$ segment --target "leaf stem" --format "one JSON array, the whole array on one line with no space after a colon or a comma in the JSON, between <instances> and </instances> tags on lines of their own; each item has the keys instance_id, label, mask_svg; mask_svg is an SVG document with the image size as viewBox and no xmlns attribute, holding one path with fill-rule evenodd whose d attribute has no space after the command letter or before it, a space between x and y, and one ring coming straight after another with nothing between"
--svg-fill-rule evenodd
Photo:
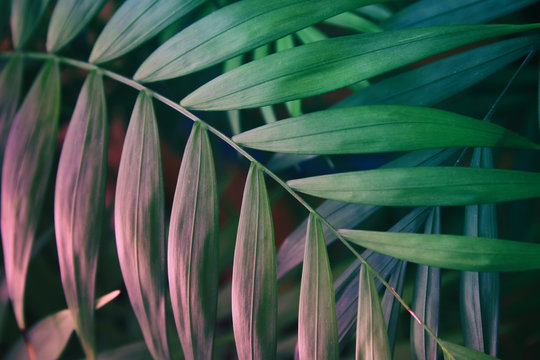
<instances>
[{"instance_id":1,"label":"leaf stem","mask_svg":"<svg viewBox=\"0 0 540 360\"><path fill-rule=\"evenodd\" d=\"M443 343L433 332L413 311L403 299L387 281L368 263L327 219L322 216L282 179L264 165L258 162L255 158L222 132L205 122L185 108L179 104L145 86L138 82L125 76L87 62L57 55L50 53L28 52L21 52L17 51L0 54L0 58L8 58L16 56L21 56L29 59L42 60L47 60L52 59L61 63L90 71L94 70L103 75L126 85L139 91L144 91L157 100L170 107L195 122L198 122L219 138L230 146L252 163L254 163L265 173L276 182L312 214L324 224L328 227L348 250L381 281L384 286L392 292L394 296L400 303L423 328L428 334L434 338L449 359L455 359Z\"/></svg>"}]
</instances>

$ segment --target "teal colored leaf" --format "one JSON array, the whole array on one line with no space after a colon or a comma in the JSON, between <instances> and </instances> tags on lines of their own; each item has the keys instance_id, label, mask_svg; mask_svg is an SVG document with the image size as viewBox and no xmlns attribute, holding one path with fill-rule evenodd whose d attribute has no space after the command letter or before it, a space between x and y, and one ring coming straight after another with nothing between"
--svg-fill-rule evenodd
<instances>
[{"instance_id":1,"label":"teal colored leaf","mask_svg":"<svg viewBox=\"0 0 540 360\"><path fill-rule=\"evenodd\" d=\"M538 24L530 25L469 25L443 26L347 36L320 41L271 55L257 61L253 61L214 79L193 92L181 101L182 106L200 110L220 110L255 107L278 103L319 94L347 86L442 52L482 40L538 28Z\"/></svg>"},{"instance_id":2,"label":"teal colored leaf","mask_svg":"<svg viewBox=\"0 0 540 360\"><path fill-rule=\"evenodd\" d=\"M253 49L329 17L354 8L373 3L380 2L380 0L344 0L337 2L330 0L320 0L315 2L310 0L276 0L270 1L246 0L232 4L212 13L185 29L169 40L148 57L134 75L134 79L138 81L150 82L178 77L213 65Z\"/></svg>"},{"instance_id":3,"label":"teal colored leaf","mask_svg":"<svg viewBox=\"0 0 540 360\"><path fill-rule=\"evenodd\" d=\"M34 325L26 332L26 336L30 344L30 348L22 338L17 342L6 356L6 360L29 360L33 359L48 360L55 360L59 358L67 344L75 326L69 309L65 309L54 314L48 316ZM116 290L103 296L96 301L95 305L97 309L101 308L117 297L121 291ZM32 351L33 358L30 357L29 352Z\"/></svg>"},{"instance_id":4,"label":"teal colored leaf","mask_svg":"<svg viewBox=\"0 0 540 360\"><path fill-rule=\"evenodd\" d=\"M196 7L204 2L203 0L127 0L122 5L115 13L109 21L98 38L92 50L89 61L93 63L100 63L112 60L122 55L135 48L142 43L156 35L162 30Z\"/></svg>"},{"instance_id":5,"label":"teal colored leaf","mask_svg":"<svg viewBox=\"0 0 540 360\"><path fill-rule=\"evenodd\" d=\"M8 136L19 103L22 83L22 78L23 62L21 56L13 56L0 73L0 89L3 89L0 93L0 170L2 165Z\"/></svg>"},{"instance_id":6,"label":"teal colored leaf","mask_svg":"<svg viewBox=\"0 0 540 360\"><path fill-rule=\"evenodd\" d=\"M336 228L353 228L365 220L381 207L376 206L353 204L330 200L326 201L316 209L317 213L324 217ZM307 223L307 218L284 240L277 254L277 270L278 278L280 278L297 265L301 263L304 251L304 241L306 233ZM381 167L408 166L423 166L438 165L452 155L456 149L451 149L441 150L438 149L434 150L422 150L408 153L384 165ZM325 227L322 229L328 245L337 239L334 233Z\"/></svg>"},{"instance_id":7,"label":"teal colored leaf","mask_svg":"<svg viewBox=\"0 0 540 360\"><path fill-rule=\"evenodd\" d=\"M276 359L277 282L276 277L275 248L273 227L269 201L262 171L253 162L248 173L244 191L234 254L232 281L232 320L237 352L239 359Z\"/></svg>"},{"instance_id":8,"label":"teal colored leaf","mask_svg":"<svg viewBox=\"0 0 540 360\"><path fill-rule=\"evenodd\" d=\"M288 35L276 41L276 52L283 51L294 47L294 39L292 35ZM301 100L292 100L294 101L286 102L285 104L290 115L293 116L298 116L302 114L301 104ZM274 122L272 121L266 121L266 123ZM264 117L264 111L263 114ZM266 116L265 119L266 120Z\"/></svg>"},{"instance_id":9,"label":"teal colored leaf","mask_svg":"<svg viewBox=\"0 0 540 360\"><path fill-rule=\"evenodd\" d=\"M45 64L35 80L23 103L14 118L7 141L2 172L1 201L1 228L6 279L16 319L19 327L25 330L24 309L24 296L27 270L32 247L43 204L49 176L54 158L60 106L60 76L58 64L51 60Z\"/></svg>"},{"instance_id":10,"label":"teal colored leaf","mask_svg":"<svg viewBox=\"0 0 540 360\"><path fill-rule=\"evenodd\" d=\"M370 105L372 106L350 107L320 111L262 126L232 137L234 141L244 146L267 151L302 154L334 154L367 153L419 150L428 148L482 146L518 147L540 149L540 146L498 125L457 114L430 108L394 105Z\"/></svg>"},{"instance_id":11,"label":"teal colored leaf","mask_svg":"<svg viewBox=\"0 0 540 360\"><path fill-rule=\"evenodd\" d=\"M445 341L443 341L444 346L448 349L452 357L451 357L444 351L444 360L496 360L497 358L490 356L472 349Z\"/></svg>"},{"instance_id":12,"label":"teal colored leaf","mask_svg":"<svg viewBox=\"0 0 540 360\"><path fill-rule=\"evenodd\" d=\"M12 38L15 49L20 49L24 47L33 34L34 31L39 24L42 17L48 7L50 0L11 0L11 17L10 21Z\"/></svg>"},{"instance_id":13,"label":"teal colored leaf","mask_svg":"<svg viewBox=\"0 0 540 360\"><path fill-rule=\"evenodd\" d=\"M345 12L335 16L326 20L325 19L325 23L337 26L354 30L362 33L379 32L384 30L377 24L353 12Z\"/></svg>"},{"instance_id":14,"label":"teal colored leaf","mask_svg":"<svg viewBox=\"0 0 540 360\"><path fill-rule=\"evenodd\" d=\"M216 177L212 152L206 128L202 125L195 123L184 152L172 208L168 242L168 263L169 285L172 307L177 329L185 357L189 359L211 359L212 355L216 314L218 283L218 199Z\"/></svg>"},{"instance_id":15,"label":"teal colored leaf","mask_svg":"<svg viewBox=\"0 0 540 360\"><path fill-rule=\"evenodd\" d=\"M88 358L95 358L94 311L95 276L96 276L98 252L105 205L105 195L107 156L107 116L102 77L93 70L88 76L79 96L65 139L59 162L56 180L54 213L55 217L55 231L62 283L68 307L72 314L76 330Z\"/></svg>"},{"instance_id":16,"label":"teal colored leaf","mask_svg":"<svg viewBox=\"0 0 540 360\"><path fill-rule=\"evenodd\" d=\"M444 268L469 271L515 271L540 269L540 244L478 237L451 235L396 233L356 230L339 230L348 241L390 256L420 264Z\"/></svg>"},{"instance_id":17,"label":"teal colored leaf","mask_svg":"<svg viewBox=\"0 0 540 360\"><path fill-rule=\"evenodd\" d=\"M436 335L438 334L439 322L439 305L440 301L441 273L441 269L418 264L416 275L412 304L412 310L427 326ZM411 339L411 347L413 358L420 360L437 360L437 344L434 338L427 333L414 317L411 317L411 325L410 329ZM441 223L440 214L440 208L437 207L432 210L429 217L426 222L425 233L430 234L440 234Z\"/></svg>"},{"instance_id":18,"label":"teal colored leaf","mask_svg":"<svg viewBox=\"0 0 540 360\"><path fill-rule=\"evenodd\" d=\"M396 104L430 106L448 98L470 87L528 53L539 38L532 36L500 41L454 55L448 57L409 71L404 72L373 84L367 89L361 89L340 102L336 106L340 107L375 104Z\"/></svg>"},{"instance_id":19,"label":"teal colored leaf","mask_svg":"<svg viewBox=\"0 0 540 360\"><path fill-rule=\"evenodd\" d=\"M231 129L233 135L239 134L241 131L241 118L239 110L232 110L227 112L227 116ZM224 63L223 68L223 72L229 71L239 66L243 63L243 56L241 55L234 58L228 60Z\"/></svg>"},{"instance_id":20,"label":"teal colored leaf","mask_svg":"<svg viewBox=\"0 0 540 360\"><path fill-rule=\"evenodd\" d=\"M383 27L390 29L421 27L448 24L469 24L484 23L497 18L516 11L537 1L537 0L457 0L448 1L426 0L416 2L397 13L383 23Z\"/></svg>"},{"instance_id":21,"label":"teal colored leaf","mask_svg":"<svg viewBox=\"0 0 540 360\"><path fill-rule=\"evenodd\" d=\"M322 228L320 221L310 214L306 238L299 304L298 341L299 355L301 359L339 359L338 346L338 335L332 275Z\"/></svg>"},{"instance_id":22,"label":"teal colored leaf","mask_svg":"<svg viewBox=\"0 0 540 360\"><path fill-rule=\"evenodd\" d=\"M499 317L499 304L500 300L499 289L499 273L462 272L461 277L460 288L461 322L464 334L465 346L495 356L497 352ZM479 205L470 205L465 208L465 215L464 234L468 236L476 236L492 238L498 238L496 209L494 204L481 204ZM471 167L478 167L493 168L493 162L491 149L481 148L475 148L471 161Z\"/></svg>"},{"instance_id":23,"label":"teal colored leaf","mask_svg":"<svg viewBox=\"0 0 540 360\"><path fill-rule=\"evenodd\" d=\"M510 170L469 168L457 167L422 167L420 168L399 168L368 170L311 177L288 181L289 186L298 191L323 198L356 203L390 206L446 206L508 201L540 197L540 173Z\"/></svg>"},{"instance_id":24,"label":"teal colored leaf","mask_svg":"<svg viewBox=\"0 0 540 360\"><path fill-rule=\"evenodd\" d=\"M46 46L49 52L55 52L59 50L75 37L87 24L101 8L106 0L58 0L56 4L50 20Z\"/></svg>"},{"instance_id":25,"label":"teal colored leaf","mask_svg":"<svg viewBox=\"0 0 540 360\"><path fill-rule=\"evenodd\" d=\"M355 359L360 360L376 360L391 359L391 354L387 331L379 297L373 278L372 272L365 266L361 266L359 277L359 284L356 339L356 354Z\"/></svg>"},{"instance_id":26,"label":"teal colored leaf","mask_svg":"<svg viewBox=\"0 0 540 360\"><path fill-rule=\"evenodd\" d=\"M166 330L165 305L165 292L164 209L164 196L160 146L152 99L146 92L140 92L132 113L122 152L117 181L114 212L117 249L120 266L130 301L150 352L155 358L164 359L169 358Z\"/></svg>"},{"instance_id":27,"label":"teal colored leaf","mask_svg":"<svg viewBox=\"0 0 540 360\"><path fill-rule=\"evenodd\" d=\"M307 44L311 43L328 39L328 37L322 32L315 27L314 26L310 26L310 27L305 28L297 32L296 35L300 40L303 44Z\"/></svg>"},{"instance_id":28,"label":"teal colored leaf","mask_svg":"<svg viewBox=\"0 0 540 360\"><path fill-rule=\"evenodd\" d=\"M391 17L393 13L386 5L382 4L373 4L356 9L354 12L367 17L376 20L377 22L381 22Z\"/></svg>"}]
</instances>

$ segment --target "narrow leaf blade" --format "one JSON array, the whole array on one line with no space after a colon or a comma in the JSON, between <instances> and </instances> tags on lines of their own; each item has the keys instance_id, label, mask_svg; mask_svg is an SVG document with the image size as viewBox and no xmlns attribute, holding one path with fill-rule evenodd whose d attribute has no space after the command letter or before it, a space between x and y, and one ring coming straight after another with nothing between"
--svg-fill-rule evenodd
<instances>
[{"instance_id":1,"label":"narrow leaf blade","mask_svg":"<svg viewBox=\"0 0 540 360\"><path fill-rule=\"evenodd\" d=\"M412 305L412 310L433 332L436 336L438 334L439 320L440 284L441 280L440 269L423 265L418 265L417 270ZM413 358L420 360L437 360L437 344L434 338L430 336L413 316L411 319L411 347ZM425 233L440 234L440 210L438 207L433 209L426 223L425 229Z\"/></svg>"},{"instance_id":2,"label":"narrow leaf blade","mask_svg":"<svg viewBox=\"0 0 540 360\"><path fill-rule=\"evenodd\" d=\"M60 75L57 62L49 61L44 65L15 117L7 141L2 172L1 215L1 227L6 279L17 322L21 329L25 329L24 312L24 296L27 268L41 211L54 156L60 104Z\"/></svg>"},{"instance_id":3,"label":"narrow leaf blade","mask_svg":"<svg viewBox=\"0 0 540 360\"><path fill-rule=\"evenodd\" d=\"M373 105L326 110L288 119L256 128L233 137L234 141L244 146L268 151L301 154L339 154L389 152L406 151L445 147L488 146L503 146L540 149L538 145L498 125L457 114L431 108L393 105Z\"/></svg>"},{"instance_id":4,"label":"narrow leaf blade","mask_svg":"<svg viewBox=\"0 0 540 360\"><path fill-rule=\"evenodd\" d=\"M497 341L499 318L499 273L462 272L460 286L461 322L464 334L465 346L495 356L497 352ZM498 237L496 209L494 204L468 205L465 210L465 220L464 233L468 236L476 236L494 238ZM481 148L475 148L471 161L471 167L493 167L493 163L491 149Z\"/></svg>"},{"instance_id":5,"label":"narrow leaf blade","mask_svg":"<svg viewBox=\"0 0 540 360\"><path fill-rule=\"evenodd\" d=\"M538 0L514 0L510 1L490 0L456 0L445 2L434 0L424 0L418 1L395 14L382 24L385 28L391 29L421 27L446 24L470 24L483 23L513 12L533 3Z\"/></svg>"},{"instance_id":6,"label":"narrow leaf blade","mask_svg":"<svg viewBox=\"0 0 540 360\"><path fill-rule=\"evenodd\" d=\"M376 104L395 104L429 106L436 104L470 87L528 53L533 45L540 39L536 36L526 36L497 42L460 53L396 75L373 84L368 88L359 90L337 104L336 107Z\"/></svg>"},{"instance_id":7,"label":"narrow leaf blade","mask_svg":"<svg viewBox=\"0 0 540 360\"><path fill-rule=\"evenodd\" d=\"M263 2L256 0L247 0L232 4L212 13L179 33L160 47L143 63L134 76L135 80L148 82L173 78L205 68L223 61L277 39L298 30L344 11L372 3L380 2L380 0L345 0L337 2L330 0L320 0L316 2L308 0L276 0L269 2Z\"/></svg>"},{"instance_id":8,"label":"narrow leaf blade","mask_svg":"<svg viewBox=\"0 0 540 360\"><path fill-rule=\"evenodd\" d=\"M102 77L93 71L88 76L79 96L65 139L59 162L56 184L54 212L57 247L63 288L66 301L74 319L75 328L80 338L87 357L95 359L94 310L95 276L96 276L98 252L105 205L107 123L107 116Z\"/></svg>"},{"instance_id":9,"label":"narrow leaf blade","mask_svg":"<svg viewBox=\"0 0 540 360\"><path fill-rule=\"evenodd\" d=\"M490 169L480 169L457 167L421 167L419 168L403 168L381 169L318 176L288 181L291 187L301 192L329 199L357 203L393 206L430 206L457 205L509 201L536 197L540 196L540 173L510 170Z\"/></svg>"},{"instance_id":10,"label":"narrow leaf blade","mask_svg":"<svg viewBox=\"0 0 540 360\"><path fill-rule=\"evenodd\" d=\"M126 0L111 18L98 38L90 55L89 61L93 63L100 63L114 59L122 55L135 48L142 43L156 35L162 30L185 14L201 4L204 0Z\"/></svg>"},{"instance_id":11,"label":"narrow leaf blade","mask_svg":"<svg viewBox=\"0 0 540 360\"><path fill-rule=\"evenodd\" d=\"M232 279L232 314L234 335L239 359L274 359L276 355L277 282L276 277L275 249L273 227L268 196L262 171L253 163L248 174L244 191L235 248Z\"/></svg>"},{"instance_id":12,"label":"narrow leaf blade","mask_svg":"<svg viewBox=\"0 0 540 360\"><path fill-rule=\"evenodd\" d=\"M217 188L213 157L206 128L195 122L185 150L179 175L172 209L168 243L168 270L172 307L185 358L191 359L212 359L212 354L217 302L218 274L218 217Z\"/></svg>"},{"instance_id":13,"label":"narrow leaf blade","mask_svg":"<svg viewBox=\"0 0 540 360\"><path fill-rule=\"evenodd\" d=\"M299 304L298 341L299 355L301 359L338 359L338 336L335 301L332 276L322 228L320 221L310 214L306 239Z\"/></svg>"},{"instance_id":14,"label":"narrow leaf blade","mask_svg":"<svg viewBox=\"0 0 540 360\"><path fill-rule=\"evenodd\" d=\"M20 49L24 47L33 34L34 31L38 25L48 6L50 0L18 0L16 1L11 1L11 19L10 19L13 44L16 49Z\"/></svg>"},{"instance_id":15,"label":"narrow leaf blade","mask_svg":"<svg viewBox=\"0 0 540 360\"><path fill-rule=\"evenodd\" d=\"M155 116L151 96L142 91L138 97L131 117L122 152L117 182L115 208L115 229L118 255L124 281L132 306L150 352L154 357L165 359L169 357L166 333L165 312L165 291L164 280L165 276L164 231L164 194L160 147Z\"/></svg>"},{"instance_id":16,"label":"narrow leaf blade","mask_svg":"<svg viewBox=\"0 0 540 360\"><path fill-rule=\"evenodd\" d=\"M356 339L356 354L355 358L358 360L363 359L369 360L380 359L391 359L390 347L384 318L378 293L374 282L372 273L366 266L362 266L360 270L359 279L359 284Z\"/></svg>"},{"instance_id":17,"label":"narrow leaf blade","mask_svg":"<svg viewBox=\"0 0 540 360\"><path fill-rule=\"evenodd\" d=\"M49 52L55 52L59 50L75 37L87 24L101 8L106 0L59 0L56 4L50 20L47 38L46 47Z\"/></svg>"},{"instance_id":18,"label":"narrow leaf blade","mask_svg":"<svg viewBox=\"0 0 540 360\"><path fill-rule=\"evenodd\" d=\"M3 89L0 93L0 169L2 165L8 136L19 103L22 81L23 59L19 56L13 56L0 73L0 89Z\"/></svg>"},{"instance_id":19,"label":"narrow leaf blade","mask_svg":"<svg viewBox=\"0 0 540 360\"><path fill-rule=\"evenodd\" d=\"M495 239L480 237L476 238L467 236L426 234L396 233L356 230L339 230L348 241L375 251L401 259L425 265L468 271L516 271L536 269L540 268L540 244Z\"/></svg>"},{"instance_id":20,"label":"narrow leaf blade","mask_svg":"<svg viewBox=\"0 0 540 360\"><path fill-rule=\"evenodd\" d=\"M538 24L528 25L453 25L414 29L409 29L340 37L321 41L287 50L244 65L218 77L193 92L181 101L182 106L202 110L221 110L256 107L278 103L319 94L347 86L436 54L485 39L539 28Z\"/></svg>"}]
</instances>

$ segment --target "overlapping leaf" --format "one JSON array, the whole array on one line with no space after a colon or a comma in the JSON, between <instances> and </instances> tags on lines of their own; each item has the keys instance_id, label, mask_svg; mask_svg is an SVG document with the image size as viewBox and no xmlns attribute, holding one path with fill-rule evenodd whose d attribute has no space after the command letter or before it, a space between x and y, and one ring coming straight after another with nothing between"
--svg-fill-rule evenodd
<instances>
[{"instance_id":1,"label":"overlapping leaf","mask_svg":"<svg viewBox=\"0 0 540 360\"><path fill-rule=\"evenodd\" d=\"M59 163L56 184L54 214L58 256L64 293L69 308L73 316L76 330L80 338L87 357L95 359L94 330L94 322L93 317L95 281L101 227L105 210L106 158L107 131L105 95L101 76L93 71L88 76L79 96L65 139Z\"/></svg>"},{"instance_id":2,"label":"overlapping leaf","mask_svg":"<svg viewBox=\"0 0 540 360\"><path fill-rule=\"evenodd\" d=\"M11 17L10 21L13 44L16 49L20 49L24 47L31 37L31 36L38 25L48 6L50 0L18 0L16 1L11 1Z\"/></svg>"},{"instance_id":3,"label":"overlapping leaf","mask_svg":"<svg viewBox=\"0 0 540 360\"><path fill-rule=\"evenodd\" d=\"M540 147L529 140L492 123L478 120L457 114L430 108L393 105L373 105L369 106L341 108L316 112L266 125L234 136L233 140L242 145L253 148L276 152L307 154L335 154L384 152L417 150L429 148L469 146L503 146L540 149Z\"/></svg>"},{"instance_id":4,"label":"overlapping leaf","mask_svg":"<svg viewBox=\"0 0 540 360\"><path fill-rule=\"evenodd\" d=\"M218 212L216 179L212 152L206 128L195 122L184 153L172 209L168 245L168 270L172 307L184 354L187 359L212 359L214 331L216 318L218 268L217 260L218 250Z\"/></svg>"},{"instance_id":5,"label":"overlapping leaf","mask_svg":"<svg viewBox=\"0 0 540 360\"><path fill-rule=\"evenodd\" d=\"M11 360L29 360L37 358L41 360L55 360L59 358L67 344L70 337L75 328L75 325L69 309L64 309L43 319L30 328L26 334L30 347L21 339L17 342L8 354L6 359ZM115 290L99 298L95 304L96 309L103 307L118 296L121 291ZM31 351L34 357L29 357L29 351Z\"/></svg>"},{"instance_id":6,"label":"overlapping leaf","mask_svg":"<svg viewBox=\"0 0 540 360\"><path fill-rule=\"evenodd\" d=\"M49 29L47 35L47 41L46 45L49 52L55 52L60 49L76 36L101 8L106 0L60 0L56 3L49 25Z\"/></svg>"},{"instance_id":7,"label":"overlapping leaf","mask_svg":"<svg viewBox=\"0 0 540 360\"><path fill-rule=\"evenodd\" d=\"M338 328L340 340L340 344L345 345L347 337L352 334L353 328L356 322L357 314L358 284L358 276L361 265L361 261L356 259L347 269L335 282L336 296L337 301L336 304L338 320ZM361 255L373 268L382 277L386 279L391 278L394 273L402 271L401 260L367 249ZM411 211L388 230L390 232L416 232L424 222L427 214L426 208L416 208ZM376 281L377 291L382 291L383 287L381 282Z\"/></svg>"},{"instance_id":8,"label":"overlapping leaf","mask_svg":"<svg viewBox=\"0 0 540 360\"><path fill-rule=\"evenodd\" d=\"M462 272L461 277L460 291L461 321L464 333L465 345L470 348L495 356L497 352L499 316L499 273ZM465 235L492 238L498 237L496 210L494 204L468 205L465 210L465 222L464 231ZM471 159L471 166L491 168L493 164L491 149L476 148Z\"/></svg>"},{"instance_id":9,"label":"overlapping leaf","mask_svg":"<svg viewBox=\"0 0 540 360\"><path fill-rule=\"evenodd\" d=\"M209 82L193 92L181 101L182 106L203 110L221 110L262 106L320 94L358 82L436 54L461 46L494 37L535 29L540 25L468 25L442 26L418 29L409 29L341 37L320 41L271 55L244 65Z\"/></svg>"},{"instance_id":10,"label":"overlapping leaf","mask_svg":"<svg viewBox=\"0 0 540 360\"><path fill-rule=\"evenodd\" d=\"M419 168L403 168L381 169L326 175L288 181L291 187L301 192L329 199L356 203L392 206L416 206L461 205L507 201L538 197L540 196L540 173L509 170L454 167L423 167Z\"/></svg>"},{"instance_id":11,"label":"overlapping leaf","mask_svg":"<svg viewBox=\"0 0 540 360\"><path fill-rule=\"evenodd\" d=\"M277 288L275 254L274 237L269 201L263 173L253 162L248 173L244 191L235 247L232 280L232 315L234 335L239 359L274 359L276 355L276 326L277 304Z\"/></svg>"},{"instance_id":12,"label":"overlapping leaf","mask_svg":"<svg viewBox=\"0 0 540 360\"><path fill-rule=\"evenodd\" d=\"M1 214L1 227L6 279L17 322L21 329L25 329L24 310L24 294L28 264L41 211L54 155L56 137L60 106L60 77L58 65L55 61L48 61L40 72L15 117L7 140L2 173Z\"/></svg>"},{"instance_id":13,"label":"overlapping leaf","mask_svg":"<svg viewBox=\"0 0 540 360\"><path fill-rule=\"evenodd\" d=\"M468 271L515 271L540 269L540 244L469 236L401 233L396 233L356 230L339 230L345 238L355 244L401 259L425 265Z\"/></svg>"},{"instance_id":14,"label":"overlapping leaf","mask_svg":"<svg viewBox=\"0 0 540 360\"><path fill-rule=\"evenodd\" d=\"M310 214L307 231L301 285L299 305L298 336L299 359L338 359L338 335L332 275L329 263L325 240L320 221Z\"/></svg>"},{"instance_id":15,"label":"overlapping leaf","mask_svg":"<svg viewBox=\"0 0 540 360\"><path fill-rule=\"evenodd\" d=\"M441 279L440 269L423 265L419 265L417 269L416 278L412 303L412 310L428 327L436 336L438 332L439 320L439 307ZM430 336L414 317L411 317L411 347L413 358L420 360L437 360L437 344L434 338ZM440 208L434 208L426 222L425 233L431 233L440 234Z\"/></svg>"},{"instance_id":16,"label":"overlapping leaf","mask_svg":"<svg viewBox=\"0 0 540 360\"><path fill-rule=\"evenodd\" d=\"M363 205L346 203L330 200L325 202L316 209L318 213L325 217L335 228L353 228L366 219L378 209L378 206ZM297 265L301 263L304 251L304 242L307 225L307 219L297 227L295 231L288 236L282 244L277 254L277 270L278 278L280 278ZM408 153L398 158L383 165L382 168L401 166L429 166L438 165L456 152L453 148L444 150L421 150ZM337 238L329 229L323 228L324 235L328 245Z\"/></svg>"},{"instance_id":17,"label":"overlapping leaf","mask_svg":"<svg viewBox=\"0 0 540 360\"><path fill-rule=\"evenodd\" d=\"M3 89L0 93L0 169L3 162L5 148L9 132L19 103L22 80L22 71L23 65L21 56L14 56L5 66L0 74L0 89Z\"/></svg>"},{"instance_id":18,"label":"overlapping leaf","mask_svg":"<svg viewBox=\"0 0 540 360\"><path fill-rule=\"evenodd\" d=\"M540 39L534 36L526 36L497 42L460 53L412 70L404 72L380 81L365 89L361 89L338 103L338 107L375 104L396 104L430 106L452 96L477 83L511 63L531 50L531 46Z\"/></svg>"},{"instance_id":19,"label":"overlapping leaf","mask_svg":"<svg viewBox=\"0 0 540 360\"><path fill-rule=\"evenodd\" d=\"M394 15L382 24L387 29L409 28L448 24L469 24L484 23L502 16L516 11L537 1L538 0L456 0L450 1L422 0L414 3Z\"/></svg>"},{"instance_id":20,"label":"overlapping leaf","mask_svg":"<svg viewBox=\"0 0 540 360\"><path fill-rule=\"evenodd\" d=\"M100 63L114 59L126 53L157 34L166 27L194 8L201 4L204 0L126 0L109 21L97 40L91 53L89 61L93 63Z\"/></svg>"},{"instance_id":21,"label":"overlapping leaf","mask_svg":"<svg viewBox=\"0 0 540 360\"><path fill-rule=\"evenodd\" d=\"M309 0L278 0L270 1L246 0L225 7L207 16L179 33L160 47L143 63L134 76L135 80L148 82L169 79L202 69L233 57L244 52L248 51L300 29L342 12L372 3L380 2L382 0L344 0L337 2L330 0L313 1Z\"/></svg>"},{"instance_id":22,"label":"overlapping leaf","mask_svg":"<svg viewBox=\"0 0 540 360\"><path fill-rule=\"evenodd\" d=\"M142 91L138 96L129 124L122 153L117 182L114 208L116 241L120 266L129 297L149 350L153 357L166 360L169 356L166 332L165 313L165 286L164 219L164 194L160 147L155 116L151 96Z\"/></svg>"},{"instance_id":23,"label":"overlapping leaf","mask_svg":"<svg viewBox=\"0 0 540 360\"><path fill-rule=\"evenodd\" d=\"M355 359L360 360L391 359L390 347L385 322L378 294L371 271L364 265L360 268L359 281L358 306L357 317L356 344L356 354Z\"/></svg>"}]
</instances>

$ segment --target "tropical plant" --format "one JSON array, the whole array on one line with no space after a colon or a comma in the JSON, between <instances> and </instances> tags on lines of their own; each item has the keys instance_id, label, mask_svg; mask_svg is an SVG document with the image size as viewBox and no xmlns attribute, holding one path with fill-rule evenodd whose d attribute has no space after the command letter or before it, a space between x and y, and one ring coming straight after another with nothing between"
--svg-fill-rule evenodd
<instances>
[{"instance_id":1,"label":"tropical plant","mask_svg":"<svg viewBox=\"0 0 540 360\"><path fill-rule=\"evenodd\" d=\"M2 0L0 4L0 71L1 229L4 270L1 292L1 347L8 359L103 358L271 359L275 358L326 359L344 358L369 359L487 359L495 357L532 358L540 345L537 302L540 261L539 195L537 76L531 62L540 40L535 0L431 0L387 2L383 0L125 0Z\"/></svg>"}]
</instances>

